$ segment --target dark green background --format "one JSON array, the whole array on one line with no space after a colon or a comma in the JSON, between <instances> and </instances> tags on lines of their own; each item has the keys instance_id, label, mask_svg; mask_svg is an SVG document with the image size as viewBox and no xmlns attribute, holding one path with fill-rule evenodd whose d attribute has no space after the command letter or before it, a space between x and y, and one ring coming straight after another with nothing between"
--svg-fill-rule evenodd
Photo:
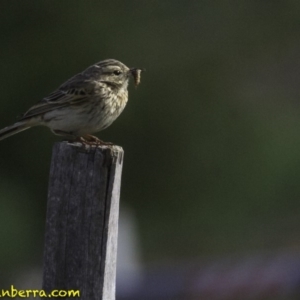
<instances>
[{"instance_id":1,"label":"dark green background","mask_svg":"<svg viewBox=\"0 0 300 300\"><path fill-rule=\"evenodd\" d=\"M16 117L56 88L72 75L105 58L115 58L132 67L147 68L138 89L129 86L130 100L123 114L110 128L100 133L99 137L122 146L125 152L121 202L132 208L137 218L143 261L149 263L166 260L176 262L208 255L222 255L286 248L299 250L300 206L300 108L299 104L300 58L300 1L258 1L254 0L226 1L96 1L46 0L14 1L2 0L0 14L0 66L1 110L0 127L4 127L14 122ZM18 269L42 263L43 236L45 217L48 176L52 145L58 139L45 128L35 128L0 142L0 281L11 284Z\"/></svg>"}]
</instances>

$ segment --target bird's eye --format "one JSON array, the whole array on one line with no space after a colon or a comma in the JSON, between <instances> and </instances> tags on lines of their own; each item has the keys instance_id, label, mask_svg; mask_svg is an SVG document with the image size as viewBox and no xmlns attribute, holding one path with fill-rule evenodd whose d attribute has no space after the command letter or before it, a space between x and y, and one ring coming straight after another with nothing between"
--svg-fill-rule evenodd
<instances>
[{"instance_id":1,"label":"bird's eye","mask_svg":"<svg viewBox=\"0 0 300 300\"><path fill-rule=\"evenodd\" d=\"M119 76L122 72L118 70L115 70L113 73L114 75Z\"/></svg>"}]
</instances>

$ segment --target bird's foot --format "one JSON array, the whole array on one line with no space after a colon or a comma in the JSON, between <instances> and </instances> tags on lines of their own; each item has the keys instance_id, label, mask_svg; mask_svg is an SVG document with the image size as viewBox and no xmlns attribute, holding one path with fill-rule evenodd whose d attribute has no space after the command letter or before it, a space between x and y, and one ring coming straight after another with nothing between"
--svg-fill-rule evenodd
<instances>
[{"instance_id":1,"label":"bird's foot","mask_svg":"<svg viewBox=\"0 0 300 300\"><path fill-rule=\"evenodd\" d=\"M96 137L92 135L84 135L86 136L79 137L75 140L83 144L91 145L100 146L100 145L113 146L113 143L109 142L105 142Z\"/></svg>"}]
</instances>

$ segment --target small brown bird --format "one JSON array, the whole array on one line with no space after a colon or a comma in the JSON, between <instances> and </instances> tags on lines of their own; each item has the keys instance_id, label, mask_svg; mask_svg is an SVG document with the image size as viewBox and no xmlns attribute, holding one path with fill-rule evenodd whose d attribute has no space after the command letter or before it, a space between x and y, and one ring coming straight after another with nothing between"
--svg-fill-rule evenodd
<instances>
[{"instance_id":1,"label":"small brown bird","mask_svg":"<svg viewBox=\"0 0 300 300\"><path fill-rule=\"evenodd\" d=\"M129 68L119 61L112 59L106 59L89 67L84 71L76 75L68 80L48 96L32 107L14 124L5 128L0 131L0 140L4 139L10 136L34 126L41 125L49 127L54 134L65 136L72 139L77 139L83 142L100 143L102 142L91 134L103 130L112 124L121 113L125 107L128 100L128 92L127 88L131 74L137 87L140 81L140 74L143 69L135 68Z\"/></svg>"}]
</instances>

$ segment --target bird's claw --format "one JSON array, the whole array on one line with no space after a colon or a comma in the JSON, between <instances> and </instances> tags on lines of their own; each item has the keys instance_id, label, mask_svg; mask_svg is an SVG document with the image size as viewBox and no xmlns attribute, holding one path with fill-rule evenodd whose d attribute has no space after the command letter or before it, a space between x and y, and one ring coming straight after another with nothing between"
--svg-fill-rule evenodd
<instances>
[{"instance_id":1,"label":"bird's claw","mask_svg":"<svg viewBox=\"0 0 300 300\"><path fill-rule=\"evenodd\" d=\"M113 146L113 143L109 142L105 142L96 137L92 135L85 135L87 136L79 137L75 140L85 145L98 146L102 145L109 146Z\"/></svg>"}]
</instances>

